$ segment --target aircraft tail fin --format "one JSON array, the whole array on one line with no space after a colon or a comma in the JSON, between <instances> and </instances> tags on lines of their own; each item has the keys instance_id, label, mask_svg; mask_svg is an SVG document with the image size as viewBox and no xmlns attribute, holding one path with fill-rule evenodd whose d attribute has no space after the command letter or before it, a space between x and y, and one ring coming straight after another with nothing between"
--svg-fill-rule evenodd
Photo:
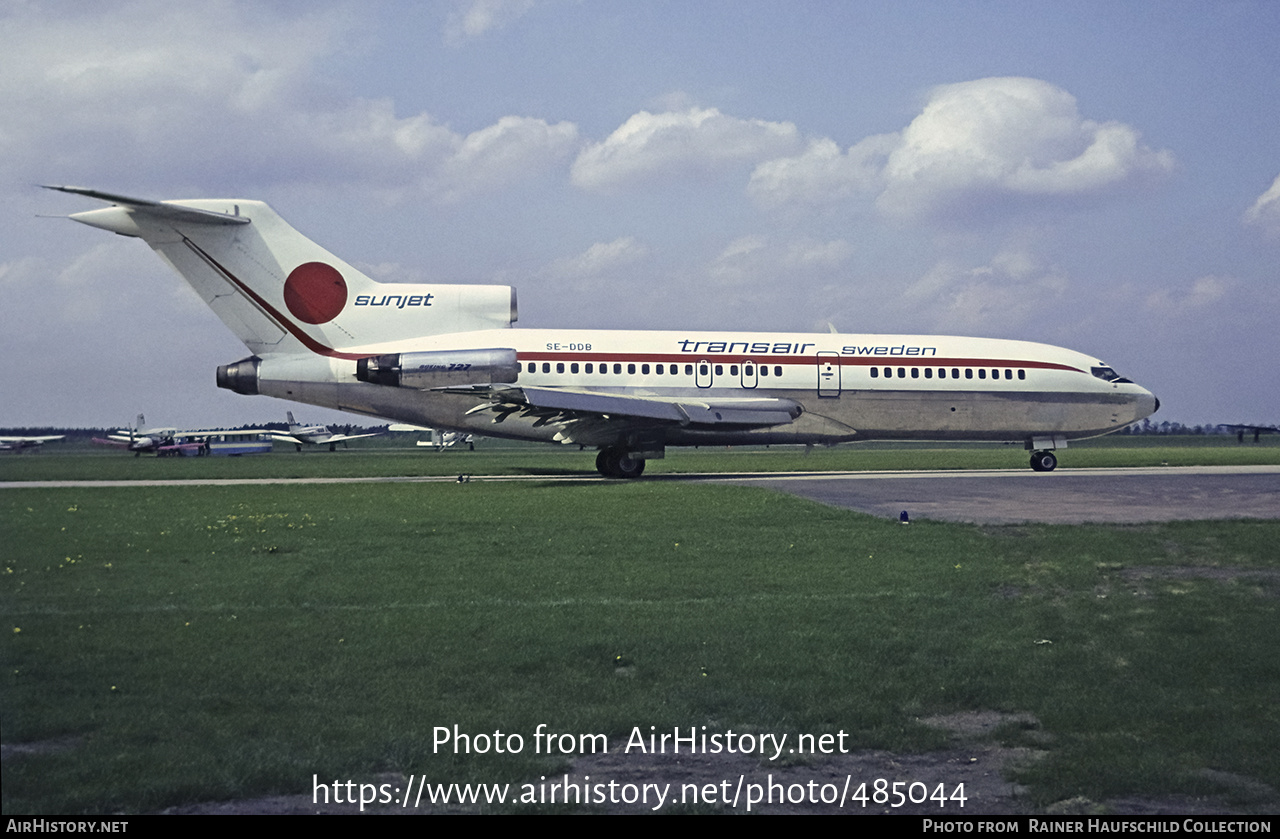
<instances>
[{"instance_id":1,"label":"aircraft tail fin","mask_svg":"<svg viewBox=\"0 0 1280 839\"><path fill-rule=\"evenodd\" d=\"M517 319L514 289L507 286L379 283L296 231L263 202L232 199L153 201L77 187L55 186L49 188L109 202L115 206L71 215L73 220L123 235L141 238L182 276L255 355L308 352L329 357L355 359L414 344L413 340L434 335L507 327Z\"/></svg>"}]
</instances>

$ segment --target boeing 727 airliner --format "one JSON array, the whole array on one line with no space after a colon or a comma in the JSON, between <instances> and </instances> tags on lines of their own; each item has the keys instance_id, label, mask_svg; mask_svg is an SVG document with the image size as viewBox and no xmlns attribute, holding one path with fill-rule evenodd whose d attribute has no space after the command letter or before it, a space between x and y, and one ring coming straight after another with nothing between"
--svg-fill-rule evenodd
<instances>
[{"instance_id":1,"label":"boeing 727 airliner","mask_svg":"<svg viewBox=\"0 0 1280 839\"><path fill-rule=\"evenodd\" d=\"M877 439L1022 442L1031 453L1032 469L1049 472L1058 465L1054 451L1074 440L1102 435L1142 420L1160 407L1156 397L1093 356L1041 343L946 336L511 329L517 315L515 290L508 286L378 283L301 235L264 203L246 200L149 201L75 187L50 187L108 202L111 207L73 214L77 222L143 240L181 274L252 353L248 358L217 368L217 385L247 395L260 394L403 422L498 437L566 443L599 448L596 466L605 477L638 478L647 459L662 458L668 446L804 443L826 444Z\"/></svg>"}]
</instances>

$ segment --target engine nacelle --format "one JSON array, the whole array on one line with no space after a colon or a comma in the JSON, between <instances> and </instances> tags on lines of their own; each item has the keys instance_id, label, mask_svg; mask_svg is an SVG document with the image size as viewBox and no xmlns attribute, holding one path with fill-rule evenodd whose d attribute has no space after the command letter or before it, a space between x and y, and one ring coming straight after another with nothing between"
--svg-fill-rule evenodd
<instances>
[{"instance_id":1,"label":"engine nacelle","mask_svg":"<svg viewBox=\"0 0 1280 839\"><path fill-rule=\"evenodd\" d=\"M222 365L217 368L217 387L227 389L245 395L257 395L259 391L259 367L261 360L256 355L238 362L226 365Z\"/></svg>"},{"instance_id":2,"label":"engine nacelle","mask_svg":"<svg viewBox=\"0 0 1280 839\"><path fill-rule=\"evenodd\" d=\"M388 386L422 389L495 383L513 383L517 381L519 370L516 350L507 348L418 352L383 355L359 359L357 363L357 379L364 382Z\"/></svg>"}]
</instances>

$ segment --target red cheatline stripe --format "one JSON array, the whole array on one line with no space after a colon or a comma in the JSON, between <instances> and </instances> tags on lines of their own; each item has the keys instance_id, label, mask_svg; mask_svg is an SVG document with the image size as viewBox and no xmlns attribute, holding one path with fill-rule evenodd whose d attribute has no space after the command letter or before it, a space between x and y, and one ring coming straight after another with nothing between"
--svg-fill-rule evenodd
<instances>
[{"instance_id":1,"label":"red cheatline stripe","mask_svg":"<svg viewBox=\"0 0 1280 839\"><path fill-rule=\"evenodd\" d=\"M185 236L183 242L212 267L247 296L266 314L280 326L295 337L308 349L317 354L328 357L355 360L371 356L367 353L359 354L345 353L326 346L315 340L281 313L207 253Z\"/></svg>"},{"instance_id":2,"label":"red cheatline stripe","mask_svg":"<svg viewBox=\"0 0 1280 839\"><path fill-rule=\"evenodd\" d=\"M1060 363L1011 359L912 357L888 356L870 358L842 356L790 355L766 356L723 355L707 353L691 354L635 353L557 353L539 351L518 353L520 361L665 363L686 363L695 364L703 361L722 364L751 362L760 365L810 365L829 362L837 363L841 366L934 367L989 367L1051 369L1081 372L1076 368Z\"/></svg>"}]
</instances>

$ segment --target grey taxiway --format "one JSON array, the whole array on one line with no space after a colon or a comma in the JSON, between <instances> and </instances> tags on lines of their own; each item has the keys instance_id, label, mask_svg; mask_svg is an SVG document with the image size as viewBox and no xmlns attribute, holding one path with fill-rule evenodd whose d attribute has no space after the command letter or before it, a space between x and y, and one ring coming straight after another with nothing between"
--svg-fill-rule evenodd
<instances>
[{"instance_id":1,"label":"grey taxiway","mask_svg":"<svg viewBox=\"0 0 1280 839\"><path fill-rule=\"evenodd\" d=\"M1038 523L1126 523L1218 519L1280 519L1280 466L1202 466L1196 467L1098 468L1064 468L1048 474L1021 470L676 474L650 476L647 481L695 481L761 486L834 506L896 519L906 510L910 518L987 524ZM417 482L458 482L456 477L377 477L367 478L255 479L199 479L162 481L50 481L0 482L0 489L71 487L108 487ZM581 482L606 480L582 475L548 476L475 476L466 476L469 481Z\"/></svg>"}]
</instances>

